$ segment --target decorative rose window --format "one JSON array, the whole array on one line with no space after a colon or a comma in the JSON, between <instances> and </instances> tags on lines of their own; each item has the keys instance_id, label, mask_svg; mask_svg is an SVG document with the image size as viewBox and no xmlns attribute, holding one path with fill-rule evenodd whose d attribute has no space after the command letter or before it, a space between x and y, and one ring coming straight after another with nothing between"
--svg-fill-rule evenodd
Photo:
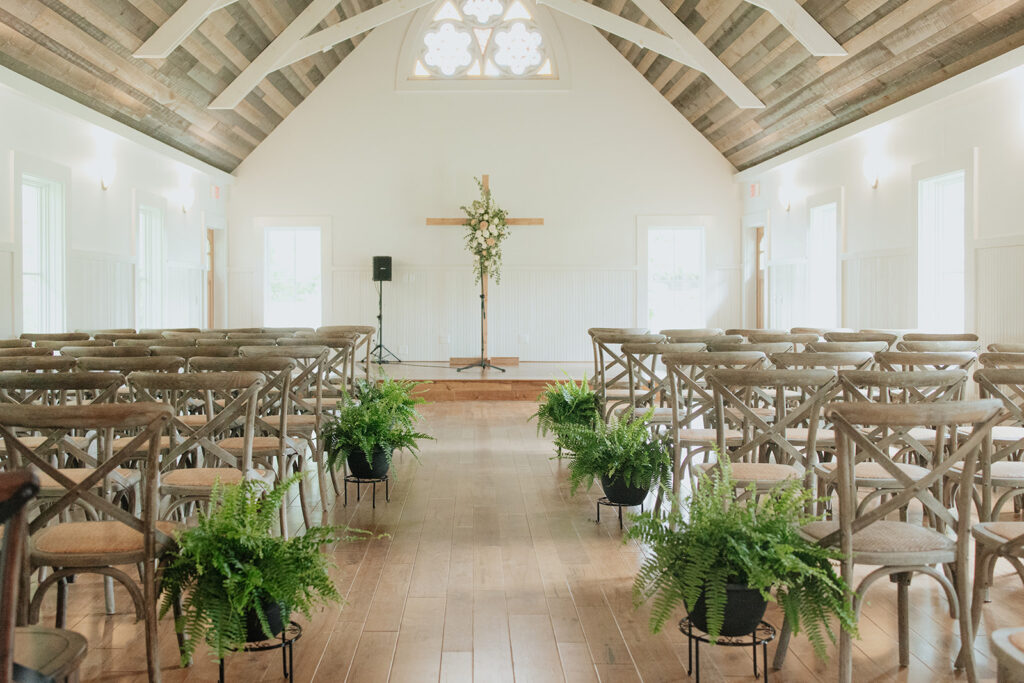
<instances>
[{"instance_id":1,"label":"decorative rose window","mask_svg":"<svg viewBox=\"0 0 1024 683\"><path fill-rule=\"evenodd\" d=\"M535 19L528 0L444 0L424 29L419 54L413 69L413 78L420 79L554 79L555 75L550 49Z\"/></svg>"}]
</instances>

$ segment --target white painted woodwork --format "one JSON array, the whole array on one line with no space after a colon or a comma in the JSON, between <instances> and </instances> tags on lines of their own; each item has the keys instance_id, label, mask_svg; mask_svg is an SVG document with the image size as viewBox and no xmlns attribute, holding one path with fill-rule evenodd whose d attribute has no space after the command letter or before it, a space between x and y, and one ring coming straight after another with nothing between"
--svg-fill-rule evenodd
<instances>
[{"instance_id":1,"label":"white painted woodwork","mask_svg":"<svg viewBox=\"0 0 1024 683\"><path fill-rule=\"evenodd\" d=\"M637 4L671 37L663 35L582 0L538 0L538 4L546 5L567 15L590 24L599 29L613 33L644 47L705 73L731 99L741 108L758 109L765 105L698 39L658 0L638 0Z\"/></svg>"},{"instance_id":2,"label":"white painted woodwork","mask_svg":"<svg viewBox=\"0 0 1024 683\"><path fill-rule=\"evenodd\" d=\"M762 8L771 13L798 41L805 46L812 55L819 56L847 56L846 50L795 0L746 0L751 4Z\"/></svg>"},{"instance_id":3,"label":"white painted woodwork","mask_svg":"<svg viewBox=\"0 0 1024 683\"><path fill-rule=\"evenodd\" d=\"M166 58L177 47L212 13L236 1L237 0L186 0L132 55L137 58Z\"/></svg>"}]
</instances>

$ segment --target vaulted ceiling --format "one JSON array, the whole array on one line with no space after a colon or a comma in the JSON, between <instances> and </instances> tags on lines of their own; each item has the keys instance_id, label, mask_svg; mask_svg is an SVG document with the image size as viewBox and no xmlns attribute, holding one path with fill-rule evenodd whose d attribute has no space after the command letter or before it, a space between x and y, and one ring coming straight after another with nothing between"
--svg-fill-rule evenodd
<instances>
[{"instance_id":1,"label":"vaulted ceiling","mask_svg":"<svg viewBox=\"0 0 1024 683\"><path fill-rule=\"evenodd\" d=\"M752 166L992 58L1024 44L1024 0L806 0L802 8L846 49L848 56L814 57L772 14L744 0L661 0L766 107L758 109L740 109L703 73L610 33L604 36L684 116L739 169ZM183 4L184 0L13 0L0 3L0 63L123 123L224 170L232 170L359 44L359 35L270 73L233 109L209 109L210 103L310 4L310 0L240 0L211 13L166 59L137 59L131 55ZM592 4L637 24L658 30L633 0L590 0ZM341 0L317 28L339 23L381 3L377 0Z\"/></svg>"}]
</instances>

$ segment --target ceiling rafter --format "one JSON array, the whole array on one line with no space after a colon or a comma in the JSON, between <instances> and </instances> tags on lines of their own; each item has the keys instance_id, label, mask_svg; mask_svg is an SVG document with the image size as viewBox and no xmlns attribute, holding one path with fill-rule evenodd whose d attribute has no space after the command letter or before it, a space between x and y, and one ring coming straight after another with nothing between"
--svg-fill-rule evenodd
<instances>
[{"instance_id":1,"label":"ceiling rafter","mask_svg":"<svg viewBox=\"0 0 1024 683\"><path fill-rule=\"evenodd\" d=\"M761 109L765 106L750 89L723 64L660 0L633 0L657 26L669 34L666 36L582 0L537 0L539 4L543 4L594 26L599 29L615 34L642 47L656 52L704 73L740 108L751 109Z\"/></svg>"},{"instance_id":2,"label":"ceiling rafter","mask_svg":"<svg viewBox=\"0 0 1024 683\"><path fill-rule=\"evenodd\" d=\"M132 55L137 58L148 59L162 59L167 57L212 13L237 1L235 0L188 0L175 11Z\"/></svg>"},{"instance_id":3,"label":"ceiling rafter","mask_svg":"<svg viewBox=\"0 0 1024 683\"><path fill-rule=\"evenodd\" d=\"M795 0L745 0L748 2L769 12L814 56L847 56L848 52Z\"/></svg>"}]
</instances>

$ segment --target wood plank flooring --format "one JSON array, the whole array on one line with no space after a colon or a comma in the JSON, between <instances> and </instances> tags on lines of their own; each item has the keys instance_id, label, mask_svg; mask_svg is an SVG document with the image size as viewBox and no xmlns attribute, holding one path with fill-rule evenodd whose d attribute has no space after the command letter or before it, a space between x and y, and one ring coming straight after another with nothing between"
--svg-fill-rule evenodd
<instances>
[{"instance_id":1,"label":"wood plank flooring","mask_svg":"<svg viewBox=\"0 0 1024 683\"><path fill-rule=\"evenodd\" d=\"M333 550L335 580L349 604L329 607L313 615L296 647L295 681L352 682L500 681L593 683L686 681L686 640L673 628L652 636L647 629L647 609L634 610L629 589L643 550L623 543L614 514L602 515L602 524L594 524L596 492L569 497L564 464L550 459L552 448L526 419L534 407L526 402L445 403L426 406L424 427L438 438L425 446L420 463L406 454L396 457L397 478L389 504L379 495L375 511L366 495L356 504L353 488L348 508L330 502L334 521L391 535L387 538L340 545ZM861 639L855 643L855 679L861 681L966 681L951 669L958 638L938 585L919 577L912 586L912 662L906 670L897 666L895 587L882 581L871 590L861 620ZM71 585L68 625L88 637L91 648L81 674L84 681L141 681L145 670L141 629L129 612L127 594L118 593L118 612L103 616L101 584L88 576ZM995 680L995 664L986 641L989 629L1024 623L1024 590L1007 567L1000 567L977 643L980 679ZM218 668L202 650L191 668L179 669L170 617L161 622L161 656L164 681L214 681ZM794 637L784 669L771 674L771 681L834 681L834 665L816 660L806 639ZM749 650L703 648L702 677L707 682L752 680ZM280 658L274 653L230 656L226 670L228 681L281 680ZM772 606L766 619L780 625L782 615ZM44 623L51 623L53 602L50 598Z\"/></svg>"}]
</instances>

